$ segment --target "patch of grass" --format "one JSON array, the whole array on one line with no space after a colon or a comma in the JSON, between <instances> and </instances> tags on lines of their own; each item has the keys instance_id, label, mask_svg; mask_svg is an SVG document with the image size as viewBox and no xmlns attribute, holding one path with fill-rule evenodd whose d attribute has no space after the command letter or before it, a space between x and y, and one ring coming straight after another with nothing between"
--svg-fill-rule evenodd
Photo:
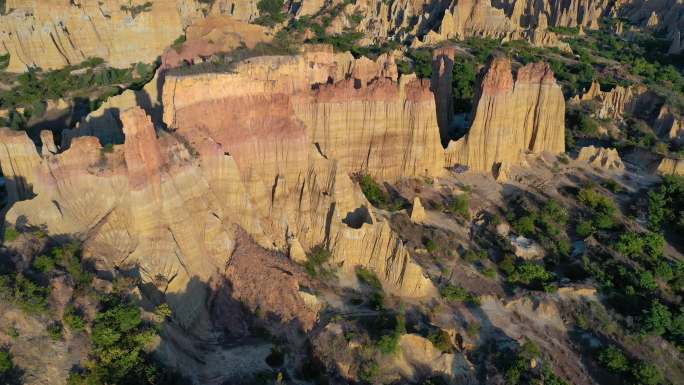
<instances>
[{"instance_id":1,"label":"patch of grass","mask_svg":"<svg viewBox=\"0 0 684 385\"><path fill-rule=\"evenodd\" d=\"M440 288L440 294L443 298L449 302L466 302L475 305L479 305L480 302L479 297L469 292L465 289L459 286L448 283Z\"/></svg>"},{"instance_id":2,"label":"patch of grass","mask_svg":"<svg viewBox=\"0 0 684 385\"><path fill-rule=\"evenodd\" d=\"M536 263L524 261L516 264L514 270L508 275L507 280L508 282L524 286L525 287L538 290L542 289L545 291L553 291L555 287L551 284L554 279L554 275L546 270L542 265Z\"/></svg>"},{"instance_id":3,"label":"patch of grass","mask_svg":"<svg viewBox=\"0 0 684 385\"><path fill-rule=\"evenodd\" d=\"M310 253L307 254L307 260L304 267L309 276L314 277L320 276L324 278L329 278L333 275L333 271L327 264L332 256L331 251L319 246L312 249Z\"/></svg>"},{"instance_id":4,"label":"patch of grass","mask_svg":"<svg viewBox=\"0 0 684 385\"><path fill-rule=\"evenodd\" d=\"M426 249L429 253L433 253L437 251L439 248L439 246L437 242L432 239L427 239L424 241L424 245Z\"/></svg>"},{"instance_id":5,"label":"patch of grass","mask_svg":"<svg viewBox=\"0 0 684 385\"><path fill-rule=\"evenodd\" d=\"M454 348L453 344L451 343L451 339L448 333L442 329L437 330L432 332L428 335L428 339L432 343L434 347L445 353L449 353L453 352Z\"/></svg>"},{"instance_id":6,"label":"patch of grass","mask_svg":"<svg viewBox=\"0 0 684 385\"><path fill-rule=\"evenodd\" d=\"M8 373L12 370L14 366L10 353L6 350L4 349L0 349L0 376L2 376ZM0 377L1 380L3 378L1 377Z\"/></svg>"},{"instance_id":7,"label":"patch of grass","mask_svg":"<svg viewBox=\"0 0 684 385\"><path fill-rule=\"evenodd\" d=\"M369 175L365 174L360 177L359 184L363 193L371 204L382 209L390 211L396 211L404 208L404 202L399 199L395 199L383 190L379 184Z\"/></svg>"},{"instance_id":8,"label":"patch of grass","mask_svg":"<svg viewBox=\"0 0 684 385\"><path fill-rule=\"evenodd\" d=\"M11 226L7 226L5 229L4 236L4 242L12 242L18 238L20 234L20 233L15 227Z\"/></svg>"},{"instance_id":9,"label":"patch of grass","mask_svg":"<svg viewBox=\"0 0 684 385\"><path fill-rule=\"evenodd\" d=\"M53 322L48 325L46 329L48 334L53 341L58 341L62 339L63 337L63 328L60 322Z\"/></svg>"},{"instance_id":10,"label":"patch of grass","mask_svg":"<svg viewBox=\"0 0 684 385\"><path fill-rule=\"evenodd\" d=\"M259 10L260 16L253 23L271 27L277 24L281 23L286 20L287 14L283 12L284 4L284 0L260 0L257 4L257 9Z\"/></svg>"},{"instance_id":11,"label":"patch of grass","mask_svg":"<svg viewBox=\"0 0 684 385\"><path fill-rule=\"evenodd\" d=\"M75 331L81 331L85 329L86 323L83 317L77 310L73 305L68 305L64 311L63 319L64 325L66 325L70 330Z\"/></svg>"},{"instance_id":12,"label":"patch of grass","mask_svg":"<svg viewBox=\"0 0 684 385\"><path fill-rule=\"evenodd\" d=\"M469 193L465 192L456 196L453 201L449 204L448 209L451 212L463 218L463 219L470 220L470 204Z\"/></svg>"},{"instance_id":13,"label":"patch of grass","mask_svg":"<svg viewBox=\"0 0 684 385\"><path fill-rule=\"evenodd\" d=\"M18 274L14 277L7 275L0 275L0 298L13 302L28 314L35 314L47 312L48 307L48 298L50 290L49 287L44 287L30 280L22 274Z\"/></svg>"},{"instance_id":14,"label":"patch of grass","mask_svg":"<svg viewBox=\"0 0 684 385\"><path fill-rule=\"evenodd\" d=\"M356 270L356 275L359 281L375 290L382 290L382 284L380 280L375 273L370 270L366 268L361 266L357 266L355 272Z\"/></svg>"},{"instance_id":15,"label":"patch of grass","mask_svg":"<svg viewBox=\"0 0 684 385\"><path fill-rule=\"evenodd\" d=\"M471 337L475 337L475 336L479 335L481 328L481 324L476 322L469 322L467 326L466 331L467 335Z\"/></svg>"},{"instance_id":16,"label":"patch of grass","mask_svg":"<svg viewBox=\"0 0 684 385\"><path fill-rule=\"evenodd\" d=\"M480 250L474 251L476 250L468 249L464 254L462 258L463 258L465 262L472 263L479 262L486 259L487 257L487 252L484 250Z\"/></svg>"},{"instance_id":17,"label":"patch of grass","mask_svg":"<svg viewBox=\"0 0 684 385\"><path fill-rule=\"evenodd\" d=\"M56 267L54 259L45 255L40 255L32 262L32 267L40 271L45 274L52 272Z\"/></svg>"},{"instance_id":18,"label":"patch of grass","mask_svg":"<svg viewBox=\"0 0 684 385\"><path fill-rule=\"evenodd\" d=\"M8 53L4 55L0 55L0 71L4 71L9 66L10 62L10 54ZM1 8L0 10L1 12Z\"/></svg>"}]
</instances>

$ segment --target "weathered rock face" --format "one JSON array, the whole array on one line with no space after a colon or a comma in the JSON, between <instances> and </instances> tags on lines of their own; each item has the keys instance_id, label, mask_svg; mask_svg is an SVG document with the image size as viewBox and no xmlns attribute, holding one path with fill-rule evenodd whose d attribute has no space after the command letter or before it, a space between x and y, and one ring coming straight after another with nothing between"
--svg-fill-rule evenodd
<instances>
[{"instance_id":1,"label":"weathered rock face","mask_svg":"<svg viewBox=\"0 0 684 385\"><path fill-rule=\"evenodd\" d=\"M653 127L657 134L662 138L678 142L684 141L684 123L681 118L681 117L674 113L668 105L663 105L660 110L658 116L655 121Z\"/></svg>"},{"instance_id":2,"label":"weathered rock face","mask_svg":"<svg viewBox=\"0 0 684 385\"><path fill-rule=\"evenodd\" d=\"M382 178L435 173L442 164L434 101L428 84L408 76L398 83L392 58L384 57L375 62L355 61L346 55L336 56L329 47L292 57L268 57L252 59L238 66L235 74L184 75L168 73L163 88L164 119L173 132L156 131L148 115L138 107L126 109L123 101L118 116L125 141L104 151L97 137L73 135L68 150L41 158L26 135L2 131L13 140L2 140L7 150L0 162L16 175L27 175L36 197L15 203L6 218L13 222L23 215L35 224L46 224L51 233L79 234L86 239L86 251L106 267L139 263L146 281L156 283L161 275L169 282L167 293L182 294L183 301L170 301L183 325L192 325L199 316L205 292L190 282L207 282L230 259L236 239L235 226L243 228L264 248L287 251L295 238L304 251L321 244L332 251L335 261L351 272L357 264L376 270L389 291L415 298L433 293L434 287L409 256L402 243L385 222L377 222L368 209L369 205L348 174L361 170ZM13 200L29 197L17 188ZM18 161L22 166L13 171Z\"/></svg>"},{"instance_id":3,"label":"weathered rock face","mask_svg":"<svg viewBox=\"0 0 684 385\"><path fill-rule=\"evenodd\" d=\"M365 16L358 27L367 37L367 43L391 36L397 36L401 38L414 37L421 39L414 44L434 43L451 38L464 38L474 36L481 36L500 39L526 39L536 46L554 46L564 49L569 49L554 33L548 30L548 26L597 28L599 18L606 13L611 3L607 0L593 1L580 0L539 2L528 0L508 0L501 2L493 2L489 0L465 0L441 1L419 0L400 0L388 2L376 0L363 0L345 8L345 12L351 15L357 13ZM318 0L312 0L310 5L319 4Z\"/></svg>"},{"instance_id":4,"label":"weathered rock face","mask_svg":"<svg viewBox=\"0 0 684 385\"><path fill-rule=\"evenodd\" d=\"M621 119L626 115L633 115L638 117L647 118L655 112L655 108L661 104L659 97L650 91L644 86L640 85L629 87L616 86L609 91L602 91L598 82L594 81L587 92L581 96L580 101L598 101L599 107L595 113L596 117L603 119Z\"/></svg>"},{"instance_id":5,"label":"weathered rock face","mask_svg":"<svg viewBox=\"0 0 684 385\"><path fill-rule=\"evenodd\" d=\"M33 195L33 185L35 182L35 169L40 162L40 158L36 150L35 144L22 132L11 131L7 129L0 129L0 163L4 177L6 178L6 185L9 202L31 198Z\"/></svg>"},{"instance_id":6,"label":"weathered rock face","mask_svg":"<svg viewBox=\"0 0 684 385\"><path fill-rule=\"evenodd\" d=\"M668 37L672 38L676 32L684 29L684 8L681 3L675 0L658 0L654 1L638 0L621 1L612 13L617 16L628 18L633 23L656 30L663 30L667 32Z\"/></svg>"},{"instance_id":7,"label":"weathered rock face","mask_svg":"<svg viewBox=\"0 0 684 385\"><path fill-rule=\"evenodd\" d=\"M27 68L36 66L45 69L59 68L71 64L77 64L90 57L102 57L114 66L127 66L131 63L142 61L147 62L153 61L161 51L183 33L184 21L176 0L162 0L151 2L151 7L143 7L139 13L124 9L120 1L66 0L16 0L8 2L7 7L13 11L0 18L0 51L5 51L11 54L9 71L21 72ZM145 1L133 1L132 6L142 6Z\"/></svg>"},{"instance_id":8,"label":"weathered rock face","mask_svg":"<svg viewBox=\"0 0 684 385\"><path fill-rule=\"evenodd\" d=\"M563 94L548 65L541 63L529 64L519 69L515 81L512 74L510 60L503 58L495 58L490 64L482 82L470 130L463 138L450 143L446 151L446 165L465 164L472 170L496 173L503 166L520 163L521 155L526 152L539 153L545 151L560 153L565 151L564 134L564 120L565 104Z\"/></svg>"},{"instance_id":9,"label":"weathered rock face","mask_svg":"<svg viewBox=\"0 0 684 385\"><path fill-rule=\"evenodd\" d=\"M595 167L610 170L624 170L624 165L616 149L612 148L606 148L590 146L586 147L582 147L577 158L580 161L586 162Z\"/></svg>"},{"instance_id":10,"label":"weathered rock face","mask_svg":"<svg viewBox=\"0 0 684 385\"><path fill-rule=\"evenodd\" d=\"M664 175L684 175L684 160L678 159L667 158L663 158L659 164L657 168L657 173Z\"/></svg>"},{"instance_id":11,"label":"weathered rock face","mask_svg":"<svg viewBox=\"0 0 684 385\"><path fill-rule=\"evenodd\" d=\"M212 16L194 23L186 28L186 41L182 44L167 48L162 55L162 69L179 67L184 62L193 63L210 59L217 52L230 52L239 47L254 48L258 43L270 41L271 37L267 32L267 28L237 20L230 16L223 15L219 16Z\"/></svg>"},{"instance_id":12,"label":"weathered rock face","mask_svg":"<svg viewBox=\"0 0 684 385\"><path fill-rule=\"evenodd\" d=\"M90 57L101 57L113 66L124 67L132 63L153 61L183 33L184 28L197 19L210 15L227 15L239 20L249 21L258 15L256 1L233 1L221 0L209 2L196 0L157 0L153 1L137 0L125 2L110 0L7 0L7 14L0 17L0 54L7 53L11 54L9 71L21 72L27 68L36 66L45 69L51 69L79 63Z\"/></svg>"}]
</instances>

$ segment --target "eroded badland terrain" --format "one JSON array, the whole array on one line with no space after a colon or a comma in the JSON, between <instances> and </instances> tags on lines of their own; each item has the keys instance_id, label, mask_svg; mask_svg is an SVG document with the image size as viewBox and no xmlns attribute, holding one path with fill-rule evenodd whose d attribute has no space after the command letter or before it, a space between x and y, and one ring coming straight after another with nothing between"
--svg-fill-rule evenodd
<instances>
[{"instance_id":1,"label":"eroded badland terrain","mask_svg":"<svg viewBox=\"0 0 684 385\"><path fill-rule=\"evenodd\" d=\"M211 384L650 384L684 384L684 39L684 5L678 0L635 0L342 0L0 0L0 384Z\"/></svg>"}]
</instances>

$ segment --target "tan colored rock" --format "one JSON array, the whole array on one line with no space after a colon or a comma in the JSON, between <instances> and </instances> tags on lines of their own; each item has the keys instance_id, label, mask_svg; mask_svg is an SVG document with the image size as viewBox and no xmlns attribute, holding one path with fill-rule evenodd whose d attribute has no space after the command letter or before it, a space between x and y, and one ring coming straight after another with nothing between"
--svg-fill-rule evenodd
<instances>
[{"instance_id":1,"label":"tan colored rock","mask_svg":"<svg viewBox=\"0 0 684 385\"><path fill-rule=\"evenodd\" d=\"M453 94L452 82L454 62L456 54L456 50L455 46L448 46L435 49L433 53L432 78L432 88L435 95L435 99L437 107L438 124L441 138L448 138L450 134L450 130L453 120L453 110L454 112L452 92Z\"/></svg>"},{"instance_id":2,"label":"tan colored rock","mask_svg":"<svg viewBox=\"0 0 684 385\"><path fill-rule=\"evenodd\" d=\"M152 80L145 85L141 90L126 90L121 94L108 98L97 110L93 111L80 121L74 129L64 129L61 134L61 141L60 148L63 150L68 149L73 138L84 136L96 136L102 144L122 144L124 140L123 126L120 117L121 113L135 107L142 107L155 122L161 122L161 102L158 89L162 83L158 71Z\"/></svg>"},{"instance_id":3,"label":"tan colored rock","mask_svg":"<svg viewBox=\"0 0 684 385\"><path fill-rule=\"evenodd\" d=\"M37 152L35 144L29 139L25 132L21 131L12 131L6 128L0 128L0 166L5 179L8 196L8 202L11 203L21 200L30 199L34 194L34 186L36 182L37 169L40 162L40 157Z\"/></svg>"},{"instance_id":4,"label":"tan colored rock","mask_svg":"<svg viewBox=\"0 0 684 385\"><path fill-rule=\"evenodd\" d=\"M56 154L58 150L55 144L53 135L51 131L47 130L42 130L40 133L40 137L42 145L41 150L41 155L46 156Z\"/></svg>"},{"instance_id":5,"label":"tan colored rock","mask_svg":"<svg viewBox=\"0 0 684 385\"><path fill-rule=\"evenodd\" d=\"M186 40L183 44L166 49L162 56L162 68L165 69L178 67L185 62L190 63L206 60L216 54L230 52L239 47L253 48L259 43L267 42L271 40L265 27L236 20L229 16L212 16L191 25L186 29Z\"/></svg>"},{"instance_id":6,"label":"tan colored rock","mask_svg":"<svg viewBox=\"0 0 684 385\"><path fill-rule=\"evenodd\" d=\"M662 138L675 141L679 141L684 140L684 123L681 118L671 110L670 106L666 105L663 105L660 110L658 115L653 125L655 132Z\"/></svg>"},{"instance_id":7,"label":"tan colored rock","mask_svg":"<svg viewBox=\"0 0 684 385\"><path fill-rule=\"evenodd\" d=\"M595 114L595 116L601 119L621 119L628 114L640 114L651 109L657 104L656 99L659 99L643 85L628 87L617 86L609 91L602 91L598 82L594 81L588 91L580 97L580 101L587 101L594 100L599 103L599 107Z\"/></svg>"},{"instance_id":8,"label":"tan colored rock","mask_svg":"<svg viewBox=\"0 0 684 385\"><path fill-rule=\"evenodd\" d=\"M496 173L502 164L506 167L521 163L521 155L528 152L539 153L546 151L553 153L565 152L564 137L564 124L565 102L560 87L556 82L552 72L548 65L541 63L529 64L519 69L516 81L512 77L510 59L496 58L490 64L481 84L472 124L468 133L457 141L449 143L446 153L446 165L462 164L467 166L474 171Z\"/></svg>"},{"instance_id":9,"label":"tan colored rock","mask_svg":"<svg viewBox=\"0 0 684 385\"><path fill-rule=\"evenodd\" d=\"M652 11L645 23L646 28L647 27L655 27L659 26L660 20L658 14L654 11Z\"/></svg>"},{"instance_id":10,"label":"tan colored rock","mask_svg":"<svg viewBox=\"0 0 684 385\"><path fill-rule=\"evenodd\" d=\"M0 17L0 50L10 53L9 71L21 72L30 67L40 67L44 69L52 69L79 63L90 57L101 57L113 66L124 67L137 62L151 62L182 33L187 21L179 10L177 0L154 0L148 10L135 14L123 8L120 1L108 0L84 0L77 3L67 0L14 0L7 5L14 11ZM142 5L146 1L136 0L131 3L132 6Z\"/></svg>"},{"instance_id":11,"label":"tan colored rock","mask_svg":"<svg viewBox=\"0 0 684 385\"><path fill-rule=\"evenodd\" d=\"M592 166L595 167L608 170L624 170L624 165L616 149L610 148L595 147L593 146L582 147L578 155L577 160L588 163Z\"/></svg>"},{"instance_id":12,"label":"tan colored rock","mask_svg":"<svg viewBox=\"0 0 684 385\"><path fill-rule=\"evenodd\" d=\"M427 215L419 197L416 196L413 201L411 212L411 220L415 223L424 223Z\"/></svg>"},{"instance_id":13,"label":"tan colored rock","mask_svg":"<svg viewBox=\"0 0 684 385\"><path fill-rule=\"evenodd\" d=\"M657 168L657 172L662 175L684 175L684 160L678 159L667 158L663 158L660 162Z\"/></svg>"},{"instance_id":14,"label":"tan colored rock","mask_svg":"<svg viewBox=\"0 0 684 385\"><path fill-rule=\"evenodd\" d=\"M510 236L510 241L513 248L514 254L519 257L526 260L533 260L541 258L545 255L545 251L538 243L531 239L520 236Z\"/></svg>"},{"instance_id":15,"label":"tan colored rock","mask_svg":"<svg viewBox=\"0 0 684 385\"><path fill-rule=\"evenodd\" d=\"M86 248L88 254L102 258L105 267L138 262L145 271L143 280L154 281L159 275L172 278L166 293L183 293L184 300L174 304L174 313L183 325L193 325L201 319L202 291L190 285L195 279L206 283L219 266L224 264L235 244L234 224L243 228L262 246L287 252L291 246L285 234L295 234L303 251L322 244L333 252L333 262L352 274L356 265L363 265L377 272L389 292L414 298L435 294L434 286L409 255L401 240L384 221L377 221L368 209L369 205L348 174L365 169L381 179L438 172L441 157L434 101L428 84L408 77L400 83L386 76L394 76L393 61L386 57L372 63L349 61L326 47L316 47L299 56L252 58L238 65L235 74L209 74L177 77L167 74L164 90L164 119L174 131L156 133L149 116L140 108L121 109L119 116L125 141L105 153L94 136L74 137L68 150L42 161L36 199L13 206L8 218L11 222L23 215L57 233L87 234ZM354 80L346 77L355 73L369 82L356 89ZM368 70L360 71L369 65L378 70L375 76ZM328 79L345 79L326 85Z\"/></svg>"},{"instance_id":16,"label":"tan colored rock","mask_svg":"<svg viewBox=\"0 0 684 385\"><path fill-rule=\"evenodd\" d=\"M300 263L305 263L308 259L306 253L300 243L296 237L289 238L289 257L294 261Z\"/></svg>"},{"instance_id":17,"label":"tan colored rock","mask_svg":"<svg viewBox=\"0 0 684 385\"><path fill-rule=\"evenodd\" d=\"M417 380L423 376L429 375L442 374L460 380L460 383L469 383L474 380L474 368L462 354L443 353L432 344L428 339L416 334L403 334L398 342L402 352L394 359L393 364L403 378L409 378Z\"/></svg>"}]
</instances>

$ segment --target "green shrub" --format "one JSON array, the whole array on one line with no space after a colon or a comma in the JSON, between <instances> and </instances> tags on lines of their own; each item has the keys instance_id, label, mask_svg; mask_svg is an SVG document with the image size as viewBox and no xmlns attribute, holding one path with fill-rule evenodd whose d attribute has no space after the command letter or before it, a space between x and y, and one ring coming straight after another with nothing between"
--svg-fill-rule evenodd
<instances>
[{"instance_id":1,"label":"green shrub","mask_svg":"<svg viewBox=\"0 0 684 385\"><path fill-rule=\"evenodd\" d=\"M56 266L54 259L45 255L39 255L33 262L32 267L44 273L48 273L54 270Z\"/></svg>"},{"instance_id":2,"label":"green shrub","mask_svg":"<svg viewBox=\"0 0 684 385\"><path fill-rule=\"evenodd\" d=\"M451 339L448 333L441 329L437 329L439 330L434 331L428 335L428 338L435 348L445 353L451 353L454 348L453 344L451 343Z\"/></svg>"},{"instance_id":3,"label":"green shrub","mask_svg":"<svg viewBox=\"0 0 684 385\"><path fill-rule=\"evenodd\" d=\"M76 241L63 246L54 248L51 250L52 256L56 263L66 269L76 286L81 288L86 287L92 280L93 274L86 270L81 260L81 251L80 246Z\"/></svg>"},{"instance_id":4,"label":"green shrub","mask_svg":"<svg viewBox=\"0 0 684 385\"><path fill-rule=\"evenodd\" d=\"M622 351L622 350L615 346L611 345L602 350L599 354L598 359L599 363L609 370L613 372L619 373L626 372L629 368L629 362L627 358Z\"/></svg>"},{"instance_id":5,"label":"green shrub","mask_svg":"<svg viewBox=\"0 0 684 385\"><path fill-rule=\"evenodd\" d=\"M371 204L377 207L390 211L395 211L403 208L403 202L393 199L389 194L385 193L378 183L369 175L367 174L360 177L359 184L363 193Z\"/></svg>"},{"instance_id":6,"label":"green shrub","mask_svg":"<svg viewBox=\"0 0 684 385\"><path fill-rule=\"evenodd\" d=\"M46 329L48 334L52 340L57 341L62 339L63 337L63 329L62 325L58 322L53 322L48 325Z\"/></svg>"},{"instance_id":7,"label":"green shrub","mask_svg":"<svg viewBox=\"0 0 684 385\"><path fill-rule=\"evenodd\" d=\"M480 301L479 297L473 294L468 292L462 287L448 283L440 288L440 293L443 298L449 302L466 302L472 305L479 305Z\"/></svg>"},{"instance_id":8,"label":"green shrub","mask_svg":"<svg viewBox=\"0 0 684 385\"><path fill-rule=\"evenodd\" d=\"M143 322L140 309L135 305L124 302L117 296L108 296L104 298L104 308L97 316L93 323L91 339L92 345L92 365L88 365L87 369L83 374L72 373L70 377L70 383L97 384L107 383L116 384L144 384L165 383L164 375L151 360L149 355L156 333L154 328L147 325Z\"/></svg>"},{"instance_id":9,"label":"green shrub","mask_svg":"<svg viewBox=\"0 0 684 385\"><path fill-rule=\"evenodd\" d=\"M16 276L14 284L14 290L13 297L16 304L26 312L32 314L39 313L47 311L48 304L49 288L43 287L37 284L20 274Z\"/></svg>"},{"instance_id":10,"label":"green shrub","mask_svg":"<svg viewBox=\"0 0 684 385\"><path fill-rule=\"evenodd\" d=\"M11 242L15 240L19 237L20 233L13 227L8 226L5 228L4 237L4 242Z\"/></svg>"},{"instance_id":11,"label":"green shrub","mask_svg":"<svg viewBox=\"0 0 684 385\"><path fill-rule=\"evenodd\" d=\"M307 260L304 266L307 273L312 277L321 276L329 278L332 274L332 270L325 267L328 262L332 256L330 251L322 247L314 247L311 252L307 254Z\"/></svg>"},{"instance_id":12,"label":"green shrub","mask_svg":"<svg viewBox=\"0 0 684 385\"><path fill-rule=\"evenodd\" d=\"M155 307L155 315L162 321L172 316L173 312L170 306L166 303L163 303Z\"/></svg>"},{"instance_id":13,"label":"green shrub","mask_svg":"<svg viewBox=\"0 0 684 385\"><path fill-rule=\"evenodd\" d=\"M0 379L2 378L1 376L6 374L10 372L13 368L13 363L9 352L3 349L1 350L0 351Z\"/></svg>"},{"instance_id":14,"label":"green shrub","mask_svg":"<svg viewBox=\"0 0 684 385\"><path fill-rule=\"evenodd\" d=\"M406 54L413 64L413 72L415 72L416 76L420 78L430 78L432 75L432 52L427 49L409 49Z\"/></svg>"},{"instance_id":15,"label":"green shrub","mask_svg":"<svg viewBox=\"0 0 684 385\"><path fill-rule=\"evenodd\" d=\"M536 217L533 215L527 215L520 218L512 224L517 232L527 237L531 237L535 235L536 231L536 225L535 227Z\"/></svg>"},{"instance_id":16,"label":"green shrub","mask_svg":"<svg viewBox=\"0 0 684 385\"><path fill-rule=\"evenodd\" d=\"M593 234L595 230L594 229L592 222L589 220L583 220L578 223L576 227L576 231L578 236L585 238Z\"/></svg>"},{"instance_id":17,"label":"green shrub","mask_svg":"<svg viewBox=\"0 0 684 385\"><path fill-rule=\"evenodd\" d=\"M376 379L380 373L380 367L378 363L374 360L370 360L363 363L359 369L358 375L360 380L366 383L376 383Z\"/></svg>"},{"instance_id":18,"label":"green shrub","mask_svg":"<svg viewBox=\"0 0 684 385\"><path fill-rule=\"evenodd\" d=\"M358 280L362 283L367 285L375 290L382 291L382 283L374 272L361 266L357 266L355 270Z\"/></svg>"},{"instance_id":19,"label":"green shrub","mask_svg":"<svg viewBox=\"0 0 684 385\"><path fill-rule=\"evenodd\" d=\"M498 264L498 268L507 275L512 275L515 270L515 256L510 254L508 254L504 256L504 257Z\"/></svg>"},{"instance_id":20,"label":"green shrub","mask_svg":"<svg viewBox=\"0 0 684 385\"><path fill-rule=\"evenodd\" d=\"M284 0L260 0L257 4L257 8L261 15L253 22L266 26L274 26L274 25L282 22L286 20L287 15L282 11L284 6Z\"/></svg>"},{"instance_id":21,"label":"green shrub","mask_svg":"<svg viewBox=\"0 0 684 385\"><path fill-rule=\"evenodd\" d=\"M662 234L649 232L645 233L626 232L620 236L614 247L617 252L629 257L640 257L652 262L655 261L662 256L665 245L665 240Z\"/></svg>"},{"instance_id":22,"label":"green shrub","mask_svg":"<svg viewBox=\"0 0 684 385\"><path fill-rule=\"evenodd\" d=\"M385 355L395 354L398 350L399 346L399 342L402 335L406 333L406 322L404 313L401 311L396 315L395 319L395 323L394 330L387 334L382 335L376 344L376 347L379 352Z\"/></svg>"},{"instance_id":23,"label":"green shrub","mask_svg":"<svg viewBox=\"0 0 684 385\"><path fill-rule=\"evenodd\" d=\"M659 229L666 224L670 224L684 229L684 198L684 178L679 176L665 176L657 189L648 192L648 213L649 227L654 231Z\"/></svg>"},{"instance_id":24,"label":"green shrub","mask_svg":"<svg viewBox=\"0 0 684 385\"><path fill-rule=\"evenodd\" d=\"M470 218L470 202L469 195L467 192L456 196L449 206L449 211L456 214L460 216L464 219L469 220Z\"/></svg>"},{"instance_id":25,"label":"green shrub","mask_svg":"<svg viewBox=\"0 0 684 385\"><path fill-rule=\"evenodd\" d=\"M475 94L475 86L477 74L477 64L471 60L461 55L457 55L454 62L452 82L454 113L469 113L472 109L472 105Z\"/></svg>"},{"instance_id":26,"label":"green shrub","mask_svg":"<svg viewBox=\"0 0 684 385\"><path fill-rule=\"evenodd\" d=\"M383 335L377 343L376 346L379 352L386 355L390 354L394 354L397 350L399 345L399 340L401 336L396 333L390 333L392 334Z\"/></svg>"},{"instance_id":27,"label":"green shrub","mask_svg":"<svg viewBox=\"0 0 684 385\"><path fill-rule=\"evenodd\" d=\"M10 54L8 53L4 55L0 55L0 71L3 71L9 66L10 62ZM2 10L0 6L0 8L0 14L2 14L1 12Z\"/></svg>"},{"instance_id":28,"label":"green shrub","mask_svg":"<svg viewBox=\"0 0 684 385\"><path fill-rule=\"evenodd\" d=\"M81 331L85 329L86 323L83 317L77 312L76 308L72 305L68 305L64 310L63 321L66 326L71 330L76 331Z\"/></svg>"},{"instance_id":29,"label":"green shrub","mask_svg":"<svg viewBox=\"0 0 684 385\"><path fill-rule=\"evenodd\" d=\"M427 251L430 253L432 253L436 252L439 248L439 246L437 242L432 239L426 239L424 243L425 246Z\"/></svg>"},{"instance_id":30,"label":"green shrub","mask_svg":"<svg viewBox=\"0 0 684 385\"><path fill-rule=\"evenodd\" d=\"M479 250L477 251L470 249L464 253L463 258L466 262L473 263L480 261L481 261L487 258L487 252L484 250Z\"/></svg>"},{"instance_id":31,"label":"green shrub","mask_svg":"<svg viewBox=\"0 0 684 385\"><path fill-rule=\"evenodd\" d=\"M647 385L658 385L664 383L664 378L662 373L655 365L643 362L639 362L632 370L632 374L638 384Z\"/></svg>"},{"instance_id":32,"label":"green shrub","mask_svg":"<svg viewBox=\"0 0 684 385\"><path fill-rule=\"evenodd\" d=\"M549 273L542 265L531 262L523 262L515 265L515 269L507 278L507 282L518 284L532 288L541 288L546 286L546 284L554 278L553 274Z\"/></svg>"},{"instance_id":33,"label":"green shrub","mask_svg":"<svg viewBox=\"0 0 684 385\"><path fill-rule=\"evenodd\" d=\"M480 333L481 328L481 324L476 322L469 322L467 326L466 331L467 335L471 337L474 337Z\"/></svg>"},{"instance_id":34,"label":"green shrub","mask_svg":"<svg viewBox=\"0 0 684 385\"><path fill-rule=\"evenodd\" d=\"M642 328L642 332L657 335L662 335L668 330L669 330L672 324L672 316L668 308L657 300L653 300L649 309L647 310L642 318L641 324Z\"/></svg>"},{"instance_id":35,"label":"green shrub","mask_svg":"<svg viewBox=\"0 0 684 385\"><path fill-rule=\"evenodd\" d=\"M450 302L460 302L464 301L468 298L469 294L464 288L452 284L448 284L440 288L440 293L443 298Z\"/></svg>"},{"instance_id":36,"label":"green shrub","mask_svg":"<svg viewBox=\"0 0 684 385\"><path fill-rule=\"evenodd\" d=\"M580 202L599 213L610 215L614 215L617 211L617 207L614 201L610 198L602 194L594 187L588 187L580 189L578 196Z\"/></svg>"}]
</instances>

